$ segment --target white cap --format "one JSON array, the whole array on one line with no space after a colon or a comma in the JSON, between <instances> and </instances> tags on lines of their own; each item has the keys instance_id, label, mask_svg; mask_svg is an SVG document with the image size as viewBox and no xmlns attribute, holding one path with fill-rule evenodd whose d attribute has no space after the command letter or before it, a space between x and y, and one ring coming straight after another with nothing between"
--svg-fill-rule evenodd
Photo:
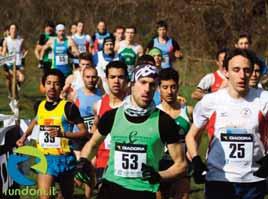
<instances>
[{"instance_id":1,"label":"white cap","mask_svg":"<svg viewBox=\"0 0 268 199\"><path fill-rule=\"evenodd\" d=\"M65 30L65 26L62 24L58 24L56 27L56 32L63 30Z\"/></svg>"}]
</instances>

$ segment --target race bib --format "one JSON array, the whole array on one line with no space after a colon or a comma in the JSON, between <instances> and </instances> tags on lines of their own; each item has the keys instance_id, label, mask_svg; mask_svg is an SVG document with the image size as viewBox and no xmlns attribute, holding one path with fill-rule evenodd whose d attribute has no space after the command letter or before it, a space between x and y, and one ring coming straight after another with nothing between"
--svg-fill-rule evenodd
<instances>
[{"instance_id":1,"label":"race bib","mask_svg":"<svg viewBox=\"0 0 268 199\"><path fill-rule=\"evenodd\" d=\"M86 52L86 46L84 45L80 45L79 44L78 49L80 53Z\"/></svg>"},{"instance_id":2,"label":"race bib","mask_svg":"<svg viewBox=\"0 0 268 199\"><path fill-rule=\"evenodd\" d=\"M162 63L165 64L169 64L169 55L167 54L165 55L163 55L163 59Z\"/></svg>"},{"instance_id":3,"label":"race bib","mask_svg":"<svg viewBox=\"0 0 268 199\"><path fill-rule=\"evenodd\" d=\"M116 176L127 177L133 178L142 177L142 173L141 169L142 167L142 163L146 164L147 160L147 154L146 156L147 146L145 145L133 144L129 144L115 143L114 164L114 173Z\"/></svg>"},{"instance_id":4,"label":"race bib","mask_svg":"<svg viewBox=\"0 0 268 199\"><path fill-rule=\"evenodd\" d=\"M46 126L40 125L39 139L39 143L41 147L46 148L61 148L61 146L60 141L61 141L60 137L51 137L48 132L48 128L53 128L60 129L60 127L58 126Z\"/></svg>"},{"instance_id":5,"label":"race bib","mask_svg":"<svg viewBox=\"0 0 268 199\"><path fill-rule=\"evenodd\" d=\"M226 129L226 133L221 133L221 137L220 138L224 153L225 157L225 164L224 168L227 170L232 170L237 169L242 172L247 172L252 169L251 168L253 155L253 135L248 133L246 129L231 128L227 128L229 129Z\"/></svg>"},{"instance_id":6,"label":"race bib","mask_svg":"<svg viewBox=\"0 0 268 199\"><path fill-rule=\"evenodd\" d=\"M67 65L68 63L68 56L66 55L56 55L56 65Z\"/></svg>"},{"instance_id":7,"label":"race bib","mask_svg":"<svg viewBox=\"0 0 268 199\"><path fill-rule=\"evenodd\" d=\"M91 129L93 124L94 118L93 114L92 116L88 116L84 117L83 116L84 124L87 126L89 133Z\"/></svg>"}]
</instances>

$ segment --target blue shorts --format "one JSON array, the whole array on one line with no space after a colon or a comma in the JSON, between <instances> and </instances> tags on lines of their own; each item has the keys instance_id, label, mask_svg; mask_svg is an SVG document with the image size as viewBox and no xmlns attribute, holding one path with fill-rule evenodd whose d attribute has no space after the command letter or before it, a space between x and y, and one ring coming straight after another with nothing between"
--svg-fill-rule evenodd
<instances>
[{"instance_id":1,"label":"blue shorts","mask_svg":"<svg viewBox=\"0 0 268 199\"><path fill-rule=\"evenodd\" d=\"M46 174L56 177L63 174L67 172L73 172L74 169L76 164L76 159L74 155L75 154L70 154L66 155L45 155L47 162L47 170Z\"/></svg>"},{"instance_id":2,"label":"blue shorts","mask_svg":"<svg viewBox=\"0 0 268 199\"><path fill-rule=\"evenodd\" d=\"M229 182L211 181L207 181L205 185L205 198L208 199L216 199L214 198L221 199L264 199L266 186L266 182L265 180L263 181L248 183L235 183Z\"/></svg>"}]
</instances>

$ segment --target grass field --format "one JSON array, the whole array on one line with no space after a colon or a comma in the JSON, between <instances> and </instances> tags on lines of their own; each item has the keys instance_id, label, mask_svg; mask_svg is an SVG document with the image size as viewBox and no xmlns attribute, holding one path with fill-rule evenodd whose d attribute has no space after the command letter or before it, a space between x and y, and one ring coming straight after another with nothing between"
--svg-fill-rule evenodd
<instances>
[{"instance_id":1,"label":"grass field","mask_svg":"<svg viewBox=\"0 0 268 199\"><path fill-rule=\"evenodd\" d=\"M33 106L36 101L43 98L39 91L39 83L41 75L41 71L37 68L37 64L36 60L32 57L34 53L30 52L26 61L26 66L25 70L26 78L25 82L22 87L20 95L20 118L30 118L34 117ZM181 81L183 84L180 89L180 95L184 96L187 100L188 104L193 105L196 103L189 97L194 88L196 83L202 75L212 70L214 66L204 67L197 64L199 63L190 64L186 61L181 61L183 62L179 62L177 67L181 75ZM5 114L12 114L8 105L9 101L7 97L7 91L5 86L3 73L1 69L0 76L1 79L0 84L0 113ZM197 185L192 182L191 189L191 199L200 199L204 198L203 195L204 189L203 185ZM207 144L207 137L204 135L202 138L201 144L200 151L204 158ZM77 195L81 194L81 190L76 188L75 192ZM30 199L30 197L26 197L23 199ZM81 199L81 196L76 197Z\"/></svg>"}]
</instances>

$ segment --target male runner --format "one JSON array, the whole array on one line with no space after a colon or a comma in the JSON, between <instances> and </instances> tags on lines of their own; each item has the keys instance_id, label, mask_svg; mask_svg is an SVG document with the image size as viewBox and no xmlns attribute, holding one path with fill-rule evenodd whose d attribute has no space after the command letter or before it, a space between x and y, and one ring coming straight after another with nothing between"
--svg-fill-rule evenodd
<instances>
[{"instance_id":1,"label":"male runner","mask_svg":"<svg viewBox=\"0 0 268 199\"><path fill-rule=\"evenodd\" d=\"M74 99L76 90L77 90L84 87L84 82L82 76L83 70L87 67L91 67L92 65L92 57L90 54L86 53L81 53L79 56L79 68L76 68L71 75L68 76L65 81L65 84L62 91L62 97L65 98L66 98L72 101Z\"/></svg>"},{"instance_id":2,"label":"male runner","mask_svg":"<svg viewBox=\"0 0 268 199\"><path fill-rule=\"evenodd\" d=\"M254 65L252 74L249 81L249 86L253 88L262 88L262 85L260 83L262 77L264 73L266 66L264 62L259 58L255 55L254 54L255 59L254 60Z\"/></svg>"},{"instance_id":3,"label":"male runner","mask_svg":"<svg viewBox=\"0 0 268 199\"><path fill-rule=\"evenodd\" d=\"M226 70L226 76L228 79L228 86L213 93L204 96L202 100L197 103L193 113L193 123L186 137L186 142L189 155L192 159L193 169L193 177L197 183L205 183L205 195L207 199L227 199L235 199L239 198L244 199L260 199L264 198L266 184L265 179L268 175L267 170L267 157L266 155L268 147L268 138L267 134L268 130L267 122L268 114L268 92L261 89L249 88L249 81L253 68L252 56L248 50L234 49L227 53L224 62L224 66ZM205 125L208 125L209 147L207 158L207 167L202 161L198 153L198 139Z\"/></svg>"},{"instance_id":4,"label":"male runner","mask_svg":"<svg viewBox=\"0 0 268 199\"><path fill-rule=\"evenodd\" d=\"M251 44L252 43L250 34L249 34L246 32L241 32L238 37L236 41L235 46L236 48L245 49L249 49Z\"/></svg>"},{"instance_id":5,"label":"male runner","mask_svg":"<svg viewBox=\"0 0 268 199\"><path fill-rule=\"evenodd\" d=\"M192 118L192 107L188 106L184 103L177 100L177 96L179 88L179 76L177 71L172 68L168 68L166 69L162 69L159 75L159 80L160 78L159 84L162 103L156 107L158 108L166 113L175 120L176 124L181 127L182 131L177 132L182 134L180 135L184 137L189 130ZM170 182L164 182L160 183L160 189L161 197L158 198L167 199L172 196L176 199L189 199L190 183L190 178L186 173L182 178L174 180ZM160 162L160 170L164 170L174 163L167 151Z\"/></svg>"},{"instance_id":6,"label":"male runner","mask_svg":"<svg viewBox=\"0 0 268 199\"><path fill-rule=\"evenodd\" d=\"M108 93L109 93L109 89L107 83L105 73L106 67L109 62L114 61L119 59L118 55L114 50L114 43L115 41L113 36L109 37L106 37L103 42L103 50L97 52L93 57L93 64L96 68L98 72L98 76L99 76L102 82L102 86L105 92Z\"/></svg>"},{"instance_id":7,"label":"male runner","mask_svg":"<svg viewBox=\"0 0 268 199\"><path fill-rule=\"evenodd\" d=\"M25 47L24 40L21 36L18 35L18 28L16 24L12 23L9 27L9 34L5 39L3 42L3 46L2 55L5 56L15 55L16 74L16 75L18 86L24 81L24 75L23 73L24 69L23 58L27 55L27 51ZM8 90L8 95L10 98L11 94L11 89L13 74L12 70L13 70L14 61L8 61L4 66L5 73L6 77L6 82Z\"/></svg>"},{"instance_id":8,"label":"male runner","mask_svg":"<svg viewBox=\"0 0 268 199\"><path fill-rule=\"evenodd\" d=\"M84 86L83 88L79 88L75 93L75 97L73 101L77 106L83 119L86 126L87 126L88 132L87 137L86 137L79 139L73 140L72 144L73 144L74 153L75 153L77 160L79 160L80 156L80 151L87 141L88 141L92 134L91 133L91 128L93 124L94 116L93 106L97 101L101 99L101 94L97 88L96 90L96 86L98 79L98 77L97 72L95 68L91 66L84 68L83 73L82 71L83 77ZM93 185L94 184L85 184L85 198L88 199L91 197L92 190L91 189ZM74 131L77 131L77 127L75 125Z\"/></svg>"},{"instance_id":9,"label":"male runner","mask_svg":"<svg viewBox=\"0 0 268 199\"><path fill-rule=\"evenodd\" d=\"M164 21L160 20L162 21L158 21L156 25L157 32L157 36L152 39L147 46L147 52L154 47L155 47L159 48L162 52L163 59L162 62L161 67L163 68L167 68L172 66L172 62L174 61L174 58L182 58L183 56L179 45L174 39L169 37L167 33L168 33L168 24Z\"/></svg>"},{"instance_id":10,"label":"male runner","mask_svg":"<svg viewBox=\"0 0 268 199\"><path fill-rule=\"evenodd\" d=\"M71 37L75 35L77 31L77 22L76 24L75 22L71 24L69 31L69 37Z\"/></svg>"},{"instance_id":11,"label":"male runner","mask_svg":"<svg viewBox=\"0 0 268 199\"><path fill-rule=\"evenodd\" d=\"M139 44L135 42L136 28L137 27L131 26L127 26L125 30L125 40L119 42L118 46L115 46L115 51L117 51L119 55L120 59L126 63L128 67L128 72L130 78L133 70L134 70L134 66L136 63L137 58L142 55L143 55L143 47Z\"/></svg>"},{"instance_id":12,"label":"male runner","mask_svg":"<svg viewBox=\"0 0 268 199\"><path fill-rule=\"evenodd\" d=\"M40 60L42 59L43 61L43 73L49 72L47 71L51 69L52 61L52 53L51 49L47 49L45 52L43 57L40 57L40 55L42 48L50 38L55 37L54 27L55 28L54 22L50 21L47 21L45 24L44 33L42 33L39 37L39 39L36 45L35 50L34 52L37 59Z\"/></svg>"},{"instance_id":13,"label":"male runner","mask_svg":"<svg viewBox=\"0 0 268 199\"><path fill-rule=\"evenodd\" d=\"M113 34L115 38L115 46L119 45L119 42L123 40L124 40L124 35L125 29L124 27L119 25L120 26L116 26L116 27Z\"/></svg>"},{"instance_id":14,"label":"male runner","mask_svg":"<svg viewBox=\"0 0 268 199\"><path fill-rule=\"evenodd\" d=\"M73 171L76 163L76 159L72 151L70 140L75 139L79 139L87 135L87 131L79 112L78 108L73 103L60 99L60 93L64 83L64 76L60 71L53 69L43 76L42 81L45 87L46 99L40 102L36 106L36 117L33 119L28 128L22 136L17 142L17 146L23 146L28 136L32 134L34 127L38 130L37 148L45 155L48 167L45 174L38 173L37 178L38 190L46 190L46 192L38 198L43 199L49 199L48 193L55 180L59 182L62 194L65 199L73 199L74 184ZM72 133L72 127L74 123L77 127L77 131Z\"/></svg>"},{"instance_id":15,"label":"male runner","mask_svg":"<svg viewBox=\"0 0 268 199\"><path fill-rule=\"evenodd\" d=\"M73 40L78 48L79 52L79 53L83 53L88 52L86 53L91 53L92 41L91 37L87 34L84 33L84 23L80 21L78 21L77 24L76 32L72 37ZM79 66L79 60L74 58L74 63L78 68Z\"/></svg>"},{"instance_id":16,"label":"male runner","mask_svg":"<svg viewBox=\"0 0 268 199\"><path fill-rule=\"evenodd\" d=\"M213 73L210 73L204 76L200 81L197 86L197 87L192 94L192 98L196 100L198 100L202 99L205 94L213 92L216 92L218 89L223 88L227 86L227 80L225 76L225 70L223 66L223 61L227 51L226 47L218 51L216 55L216 65L218 66L218 70Z\"/></svg>"},{"instance_id":17,"label":"male runner","mask_svg":"<svg viewBox=\"0 0 268 199\"><path fill-rule=\"evenodd\" d=\"M93 44L92 54L94 54L103 49L103 42L106 37L109 37L113 35L111 33L107 31L105 22L103 21L99 21L97 25L97 31L93 34L92 38Z\"/></svg>"},{"instance_id":18,"label":"male runner","mask_svg":"<svg viewBox=\"0 0 268 199\"><path fill-rule=\"evenodd\" d=\"M40 54L40 65L43 65L44 61L43 58L46 50L50 48L51 48L53 54L52 55L52 69L57 69L61 71L64 75L66 78L72 71L72 66L70 62L70 54L74 55L75 56L79 56L79 52L76 45L73 40L69 37L67 38L65 34L65 26L62 24L58 24L56 27L56 38L53 38L49 39L43 47Z\"/></svg>"},{"instance_id":19,"label":"male runner","mask_svg":"<svg viewBox=\"0 0 268 199\"><path fill-rule=\"evenodd\" d=\"M169 179L177 176L185 171L186 164L184 156L184 151L180 141L180 136L178 132L180 131L174 120L165 113L156 108L152 100L155 89L157 85L157 67L150 65L141 65L136 67L132 78L131 95L125 99L123 106L105 113L99 122L97 130L95 131L91 140L86 144L81 153L81 158L77 168L85 168L88 163L87 156L90 160L96 153L98 147L109 133L111 137L110 152L108 166L107 170L105 171L103 183L97 198L107 199L112 198L146 199L155 198L155 193L158 189L160 181ZM166 170L158 172L158 164L163 152L166 144L173 161L174 159L174 164Z\"/></svg>"},{"instance_id":20,"label":"male runner","mask_svg":"<svg viewBox=\"0 0 268 199\"><path fill-rule=\"evenodd\" d=\"M161 50L155 47L153 47L150 51L149 49L148 55L152 56L154 58L155 62L155 66L160 69L161 69L161 67L162 59L163 59Z\"/></svg>"}]
</instances>

